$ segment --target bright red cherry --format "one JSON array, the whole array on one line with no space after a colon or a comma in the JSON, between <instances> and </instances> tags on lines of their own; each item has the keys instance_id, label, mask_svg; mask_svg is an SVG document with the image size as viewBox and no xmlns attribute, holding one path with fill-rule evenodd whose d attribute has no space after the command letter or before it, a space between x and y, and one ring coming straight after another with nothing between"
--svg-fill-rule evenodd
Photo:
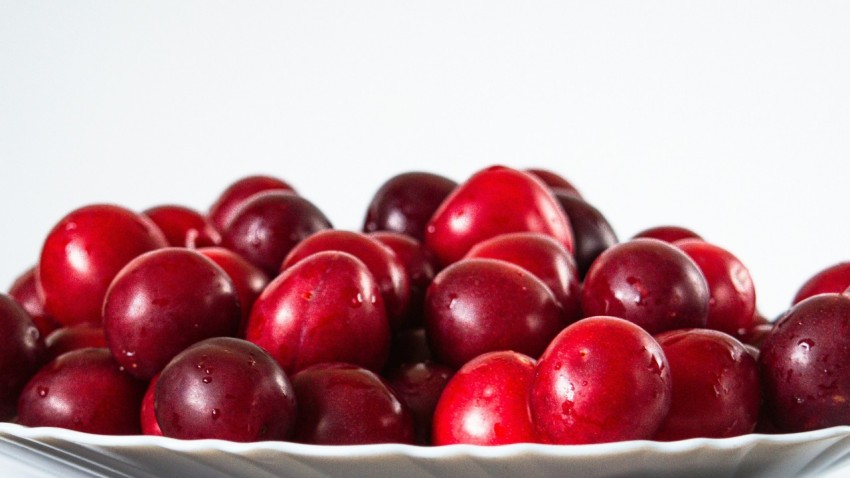
<instances>
[{"instance_id":1,"label":"bright red cherry","mask_svg":"<svg viewBox=\"0 0 850 478\"><path fill-rule=\"evenodd\" d=\"M376 281L362 261L347 253L336 251L326 251L310 255L287 269L270 283L255 303L246 330L246 338L267 350L290 376L316 363L342 361L365 367L376 372L381 370L388 357L390 342L390 331L382 298Z\"/></svg>"},{"instance_id":2,"label":"bright red cherry","mask_svg":"<svg viewBox=\"0 0 850 478\"><path fill-rule=\"evenodd\" d=\"M569 251L573 252L573 237L568 220L557 201L545 185L530 174L500 166L494 166L478 172L453 191L435 212L427 226L425 241L427 247L434 252L442 265L449 265L459 260L477 243L500 234L512 232L539 232L552 236Z\"/></svg>"},{"instance_id":3,"label":"bright red cherry","mask_svg":"<svg viewBox=\"0 0 850 478\"><path fill-rule=\"evenodd\" d=\"M163 205L145 210L143 214L153 221L164 234L170 246L195 248L216 246L221 243L221 235L207 218L199 212L187 207L176 205Z\"/></svg>"},{"instance_id":4,"label":"bright red cherry","mask_svg":"<svg viewBox=\"0 0 850 478\"><path fill-rule=\"evenodd\" d=\"M631 322L612 317L592 317L580 320L563 330L551 343L538 362L530 393L530 409L538 438L545 443L560 444L583 444L645 439L653 437L670 409L672 391L669 367L661 346L647 332Z\"/></svg>"},{"instance_id":5,"label":"bright red cherry","mask_svg":"<svg viewBox=\"0 0 850 478\"><path fill-rule=\"evenodd\" d=\"M497 445L536 442L535 433L529 412L528 395L534 375L535 360L517 352L499 351L483 354L473 359L462 367L447 384L434 411L433 432L433 445L463 444L484 445Z\"/></svg>"},{"instance_id":6,"label":"bright red cherry","mask_svg":"<svg viewBox=\"0 0 850 478\"><path fill-rule=\"evenodd\" d=\"M284 191L295 193L294 189L287 183L275 177L260 175L243 177L226 188L208 211L208 215L213 225L220 231L224 231L240 206L257 193L273 190Z\"/></svg>"},{"instance_id":7,"label":"bright red cherry","mask_svg":"<svg viewBox=\"0 0 850 478\"><path fill-rule=\"evenodd\" d=\"M107 292L103 308L104 318L103 326L109 347L118 362L134 376L148 380L161 370L174 356L191 344L210 337L235 335L241 319L240 302L232 282L225 272L210 260L193 250L182 248L166 248L145 254L133 260L118 274Z\"/></svg>"},{"instance_id":8,"label":"bright red cherry","mask_svg":"<svg viewBox=\"0 0 850 478\"><path fill-rule=\"evenodd\" d=\"M585 279L582 290L582 306L585 316L608 315L622 318L638 324L652 334L679 328L705 327L709 308L709 290L706 281L697 265L683 251L668 243L653 239L634 239L627 242L616 245L603 252L592 265Z\"/></svg>"},{"instance_id":9,"label":"bright red cherry","mask_svg":"<svg viewBox=\"0 0 850 478\"><path fill-rule=\"evenodd\" d=\"M9 295L19 303L29 315L38 329L42 337L46 337L50 332L60 327L59 323L45 311L44 298L39 286L37 276L37 267L32 267L17 278L9 290Z\"/></svg>"},{"instance_id":10,"label":"bright red cherry","mask_svg":"<svg viewBox=\"0 0 850 478\"><path fill-rule=\"evenodd\" d=\"M49 233L42 248L38 274L44 297L46 311L64 326L85 322L101 323L101 311L106 291L113 278L130 261L143 253L167 246L167 241L154 223L145 217L123 208L111 205L92 205L75 210L63 218Z\"/></svg>"},{"instance_id":11,"label":"bright red cherry","mask_svg":"<svg viewBox=\"0 0 850 478\"><path fill-rule=\"evenodd\" d=\"M823 293L843 293L850 285L850 262L841 262L828 267L820 271L810 278L800 287L793 300L794 305L811 296Z\"/></svg>"},{"instance_id":12,"label":"bright red cherry","mask_svg":"<svg viewBox=\"0 0 850 478\"><path fill-rule=\"evenodd\" d=\"M37 329L30 318L22 307L10 297L0 293L0 421L4 421L14 417L19 394L27 382L36 372L45 360L45 349L43 341Z\"/></svg>"},{"instance_id":13,"label":"bright red cherry","mask_svg":"<svg viewBox=\"0 0 850 478\"><path fill-rule=\"evenodd\" d=\"M440 175L424 172L408 172L392 177L379 188L369 205L363 228L363 232L389 231L407 235L421 242L424 238L426 226L435 211L447 196L457 187L457 183Z\"/></svg>"}]
</instances>

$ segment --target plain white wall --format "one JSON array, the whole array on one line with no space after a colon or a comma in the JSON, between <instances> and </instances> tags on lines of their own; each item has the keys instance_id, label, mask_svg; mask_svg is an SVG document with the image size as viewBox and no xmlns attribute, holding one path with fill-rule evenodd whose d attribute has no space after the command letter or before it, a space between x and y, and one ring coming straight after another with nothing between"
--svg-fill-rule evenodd
<instances>
[{"instance_id":1,"label":"plain white wall","mask_svg":"<svg viewBox=\"0 0 850 478\"><path fill-rule=\"evenodd\" d=\"M566 175L607 216L623 240L646 227L669 222L688 226L738 255L754 274L761 308L770 317L784 309L803 280L827 265L849 259L850 226L845 216L850 145L850 2L645 1L543 2L372 1L254 2L184 1L0 1L0 288L36 261L45 233L69 210L92 202L113 202L139 210L162 203L179 203L204 210L227 184L244 175L261 171L283 177L319 206L340 228L359 228L369 199L383 181L402 170L429 170L460 180L490 164L546 167Z\"/></svg>"}]
</instances>

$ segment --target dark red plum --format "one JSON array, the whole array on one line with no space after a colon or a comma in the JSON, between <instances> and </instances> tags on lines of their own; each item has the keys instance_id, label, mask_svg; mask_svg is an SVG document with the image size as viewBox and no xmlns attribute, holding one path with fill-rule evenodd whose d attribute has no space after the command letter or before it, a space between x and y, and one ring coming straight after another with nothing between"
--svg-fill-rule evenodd
<instances>
[{"instance_id":1,"label":"dark red plum","mask_svg":"<svg viewBox=\"0 0 850 478\"><path fill-rule=\"evenodd\" d=\"M196 250L202 255L210 260L223 269L231 279L240 300L240 306L242 313L242 320L240 324L238 336L244 337L245 329L254 303L270 281L269 277L261 270L244 259L233 251L219 247L209 247Z\"/></svg>"},{"instance_id":2,"label":"dark red plum","mask_svg":"<svg viewBox=\"0 0 850 478\"><path fill-rule=\"evenodd\" d=\"M38 370L45 361L45 346L38 330L26 312L15 300L4 294L0 294L0 421L10 420L15 415L19 394L27 382Z\"/></svg>"},{"instance_id":3,"label":"dark red plum","mask_svg":"<svg viewBox=\"0 0 850 478\"><path fill-rule=\"evenodd\" d=\"M580 278L583 279L593 261L605 250L618 243L618 239L611 225L599 210L579 197L557 190L553 193L563 209L570 223L574 238L574 255Z\"/></svg>"},{"instance_id":4,"label":"dark red plum","mask_svg":"<svg viewBox=\"0 0 850 478\"><path fill-rule=\"evenodd\" d=\"M823 293L843 293L850 285L850 262L841 262L823 269L807 280L796 293L792 303L796 304L811 296Z\"/></svg>"},{"instance_id":5,"label":"dark red plum","mask_svg":"<svg viewBox=\"0 0 850 478\"><path fill-rule=\"evenodd\" d=\"M412 414L415 429L416 443L420 445L431 445L431 433L434 410L444 388L454 373L454 369L429 361L424 362L408 363L395 368L386 375L386 380L402 403L406 405Z\"/></svg>"},{"instance_id":6,"label":"dark red plum","mask_svg":"<svg viewBox=\"0 0 850 478\"><path fill-rule=\"evenodd\" d=\"M407 172L392 177L381 186L369 204L363 228L364 232L388 231L404 234L420 241L424 240L426 226L435 211L443 201L455 188L457 183L445 177L427 172Z\"/></svg>"},{"instance_id":7,"label":"dark red plum","mask_svg":"<svg viewBox=\"0 0 850 478\"><path fill-rule=\"evenodd\" d=\"M227 227L239 208L249 199L258 193L275 190L295 193L293 187L284 181L274 177L262 175L255 175L242 178L233 183L225 189L210 208L208 216L212 224L220 231L225 231Z\"/></svg>"},{"instance_id":8,"label":"dark red plum","mask_svg":"<svg viewBox=\"0 0 850 478\"><path fill-rule=\"evenodd\" d=\"M60 327L59 323L45 311L44 298L42 293L38 284L37 271L38 267L32 267L26 271L16 279L10 289L8 295L14 299L21 305L31 318L38 329L42 337L46 337L50 332Z\"/></svg>"},{"instance_id":9,"label":"dark red plum","mask_svg":"<svg viewBox=\"0 0 850 478\"><path fill-rule=\"evenodd\" d=\"M45 339L45 343L49 359L55 358L62 354L70 351L88 347L97 347L95 348L107 347L106 339L102 326L98 324L86 323L82 323L71 326L59 328L50 333Z\"/></svg>"}]
</instances>

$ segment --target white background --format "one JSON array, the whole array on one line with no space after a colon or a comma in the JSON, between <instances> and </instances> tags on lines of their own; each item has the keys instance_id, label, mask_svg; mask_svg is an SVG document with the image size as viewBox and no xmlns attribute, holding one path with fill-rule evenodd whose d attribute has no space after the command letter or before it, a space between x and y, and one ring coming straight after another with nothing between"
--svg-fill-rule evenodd
<instances>
[{"instance_id":1,"label":"white background","mask_svg":"<svg viewBox=\"0 0 850 478\"><path fill-rule=\"evenodd\" d=\"M754 274L761 310L771 318L782 312L803 280L827 265L850 259L850 225L846 213L850 139L850 2L645 1L531 2L470 1L144 2L0 0L0 287L36 262L45 233L69 210L93 202L113 202L139 210L162 203L178 203L205 210L225 186L245 174L266 173L282 177L319 206L339 228L358 229L371 196L381 183L398 172L427 169L460 181L489 164L549 168L569 178L608 217L622 240L647 227L667 223L687 226L739 256Z\"/></svg>"}]
</instances>

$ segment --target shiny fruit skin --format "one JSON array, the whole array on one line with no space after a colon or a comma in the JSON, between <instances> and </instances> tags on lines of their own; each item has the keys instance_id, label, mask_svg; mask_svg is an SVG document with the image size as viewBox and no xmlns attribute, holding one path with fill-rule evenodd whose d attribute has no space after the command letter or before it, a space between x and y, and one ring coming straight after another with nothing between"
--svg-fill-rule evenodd
<instances>
[{"instance_id":1,"label":"shiny fruit skin","mask_svg":"<svg viewBox=\"0 0 850 478\"><path fill-rule=\"evenodd\" d=\"M60 323L67 326L83 322L101 323L101 310L106 291L112 280L127 263L141 254L167 246L166 239L153 222L143 216L121 207L112 205L93 205L78 209L68 214L49 232L41 252L38 274L44 297L46 311Z\"/></svg>"},{"instance_id":2,"label":"shiny fruit skin","mask_svg":"<svg viewBox=\"0 0 850 478\"><path fill-rule=\"evenodd\" d=\"M29 379L35 374L44 362L46 357L44 342L38 330L27 313L15 300L4 294L0 294L0 421L11 419L15 414L19 395Z\"/></svg>"},{"instance_id":3,"label":"shiny fruit skin","mask_svg":"<svg viewBox=\"0 0 850 478\"><path fill-rule=\"evenodd\" d=\"M535 371L535 360L517 352L499 351L483 354L466 363L452 378L446 386L435 410L432 436L434 445L464 444L481 445L497 445L535 442L535 432L529 412L528 394Z\"/></svg>"},{"instance_id":4,"label":"shiny fruit skin","mask_svg":"<svg viewBox=\"0 0 850 478\"><path fill-rule=\"evenodd\" d=\"M370 202L362 230L367 233L382 231L401 233L420 241L424 240L426 226L434 212L451 192L457 187L457 183L442 176L426 172L407 172L392 177L381 186Z\"/></svg>"},{"instance_id":5,"label":"shiny fruit skin","mask_svg":"<svg viewBox=\"0 0 850 478\"><path fill-rule=\"evenodd\" d=\"M149 382L141 404L140 413L140 417L141 433L144 435L163 436L162 431L157 421L154 406L154 396L156 384L160 374L156 374Z\"/></svg>"},{"instance_id":6,"label":"shiny fruit skin","mask_svg":"<svg viewBox=\"0 0 850 478\"><path fill-rule=\"evenodd\" d=\"M688 239L703 239L697 233L687 228L679 226L666 225L649 228L641 231L633 236L633 239L644 238L648 238L660 240L671 244L679 240Z\"/></svg>"},{"instance_id":7,"label":"shiny fruit skin","mask_svg":"<svg viewBox=\"0 0 850 478\"><path fill-rule=\"evenodd\" d=\"M420 445L430 445L433 416L437 403L446 385L455 372L452 368L429 361L407 363L399 366L383 376L401 402L405 404L413 417L416 439L416 443Z\"/></svg>"},{"instance_id":8,"label":"shiny fruit skin","mask_svg":"<svg viewBox=\"0 0 850 478\"><path fill-rule=\"evenodd\" d=\"M10 288L8 295L17 301L29 315L38 329L43 338L53 331L60 327L59 323L45 311L44 298L40 287L38 284L37 272L38 268L36 266L27 270L16 279Z\"/></svg>"},{"instance_id":9,"label":"shiny fruit skin","mask_svg":"<svg viewBox=\"0 0 850 478\"><path fill-rule=\"evenodd\" d=\"M261 270L244 259L233 251L220 247L206 247L197 249L199 253L213 262L225 271L232 281L239 298L242 315L238 336L244 337L245 329L254 303L270 281L269 277Z\"/></svg>"},{"instance_id":10,"label":"shiny fruit skin","mask_svg":"<svg viewBox=\"0 0 850 478\"><path fill-rule=\"evenodd\" d=\"M850 262L842 262L833 265L821 270L807 280L800 288L794 296L792 304L796 304L809 297L822 293L843 293L850 285Z\"/></svg>"},{"instance_id":11,"label":"shiny fruit skin","mask_svg":"<svg viewBox=\"0 0 850 478\"><path fill-rule=\"evenodd\" d=\"M257 344L270 353L290 376L314 364L325 362L348 362L378 372L385 364L389 353L390 331L383 302L377 283L361 260L347 253L336 251L326 251L313 254L294 264L271 282L254 304L246 331L246 339Z\"/></svg>"},{"instance_id":12,"label":"shiny fruit skin","mask_svg":"<svg viewBox=\"0 0 850 478\"><path fill-rule=\"evenodd\" d=\"M44 340L48 357L52 360L62 354L74 350L89 347L107 347L105 335L101 325L89 323L82 323L72 326L59 328L50 333Z\"/></svg>"},{"instance_id":13,"label":"shiny fruit skin","mask_svg":"<svg viewBox=\"0 0 850 478\"><path fill-rule=\"evenodd\" d=\"M530 408L538 439L544 443L559 444L582 444L649 439L655 434L670 409L672 394L672 383L668 363L660 346L645 330L630 322L614 317L589 317L581 320L564 329L551 343L539 360L531 387Z\"/></svg>"},{"instance_id":14,"label":"shiny fruit skin","mask_svg":"<svg viewBox=\"0 0 850 478\"><path fill-rule=\"evenodd\" d=\"M168 204L146 209L143 214L154 222L164 234L170 246L194 248L218 246L221 242L221 236L219 232L207 218L207 217L192 209L184 206Z\"/></svg>"},{"instance_id":15,"label":"shiny fruit skin","mask_svg":"<svg viewBox=\"0 0 850 478\"><path fill-rule=\"evenodd\" d=\"M274 177L262 175L255 175L241 178L230 185L223 191L210 208L208 215L211 222L217 230L224 231L242 204L255 195L262 192L275 190L295 193L293 187L284 181Z\"/></svg>"},{"instance_id":16,"label":"shiny fruit skin","mask_svg":"<svg viewBox=\"0 0 850 478\"><path fill-rule=\"evenodd\" d=\"M574 237L574 255L581 280L583 279L592 263L601 253L619 242L614 229L600 211L592 205L580 198L562 191L555 190L554 194L569 220Z\"/></svg>"}]
</instances>

